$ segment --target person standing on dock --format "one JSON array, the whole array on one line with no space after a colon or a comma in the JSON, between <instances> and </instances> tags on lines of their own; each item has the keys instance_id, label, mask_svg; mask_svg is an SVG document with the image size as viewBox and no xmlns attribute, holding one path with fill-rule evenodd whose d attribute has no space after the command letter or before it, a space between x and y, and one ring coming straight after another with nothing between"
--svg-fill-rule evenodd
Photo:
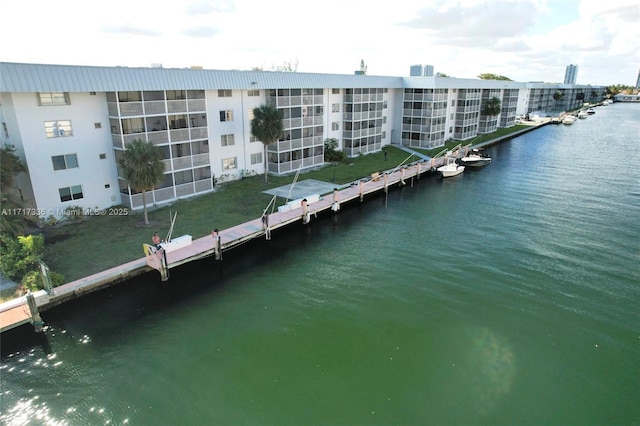
<instances>
[{"instance_id":1,"label":"person standing on dock","mask_svg":"<svg viewBox=\"0 0 640 426\"><path fill-rule=\"evenodd\" d=\"M156 249L160 249L162 248L160 244L161 244L161 240L157 232L154 232L153 236L152 237L152 241Z\"/></svg>"}]
</instances>

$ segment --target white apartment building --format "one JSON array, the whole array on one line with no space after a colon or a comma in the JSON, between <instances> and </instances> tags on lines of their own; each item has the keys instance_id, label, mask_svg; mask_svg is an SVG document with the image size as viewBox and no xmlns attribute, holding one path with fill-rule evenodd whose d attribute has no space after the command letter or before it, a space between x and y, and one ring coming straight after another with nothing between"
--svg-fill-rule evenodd
<instances>
[{"instance_id":1,"label":"white apartment building","mask_svg":"<svg viewBox=\"0 0 640 426\"><path fill-rule=\"evenodd\" d=\"M268 172L280 175L323 165L325 139L335 138L348 157L377 152L390 143L428 149L443 146L448 139L469 140L479 135L514 125L516 114L574 108L583 102L574 98L577 91L602 99L602 87L432 77L398 77L281 72L76 66L0 63L0 143L13 145L29 171L19 176L17 189L28 207L36 209L40 217L62 216L65 208L76 206L91 209L123 205L136 209L143 207L141 194L133 192L120 173L118 163L128 143L136 139L153 142L164 153L165 179L160 186L146 195L148 204L161 204L215 190L215 183L264 172L263 145L249 132L253 109L264 104L274 105L281 111L285 130L282 139L268 148ZM483 115L483 104L494 96L502 102L499 116ZM567 95L564 101L553 100L553 95L559 91Z\"/></svg>"}]
</instances>

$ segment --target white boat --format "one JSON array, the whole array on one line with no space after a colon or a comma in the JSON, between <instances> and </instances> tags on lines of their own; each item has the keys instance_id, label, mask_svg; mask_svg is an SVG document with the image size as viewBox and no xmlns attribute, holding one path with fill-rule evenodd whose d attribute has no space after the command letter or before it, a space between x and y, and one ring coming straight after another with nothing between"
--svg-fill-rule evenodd
<instances>
[{"instance_id":1,"label":"white boat","mask_svg":"<svg viewBox=\"0 0 640 426\"><path fill-rule=\"evenodd\" d=\"M595 112L594 108L591 108L591 107L586 110L586 111L588 115L596 114L595 113Z\"/></svg>"},{"instance_id":2,"label":"white boat","mask_svg":"<svg viewBox=\"0 0 640 426\"><path fill-rule=\"evenodd\" d=\"M440 173L443 178L456 176L460 174L465 170L465 166L461 165L457 163L455 157L446 157L446 161L444 165L437 168L436 171Z\"/></svg>"},{"instance_id":3,"label":"white boat","mask_svg":"<svg viewBox=\"0 0 640 426\"><path fill-rule=\"evenodd\" d=\"M581 110L580 112L579 110L577 117L580 119L584 119L588 118L589 114L585 110Z\"/></svg>"},{"instance_id":4,"label":"white boat","mask_svg":"<svg viewBox=\"0 0 640 426\"><path fill-rule=\"evenodd\" d=\"M491 157L481 152L477 149L472 149L466 156L462 157L459 161L462 165L466 166L477 167L485 166L491 162Z\"/></svg>"},{"instance_id":5,"label":"white boat","mask_svg":"<svg viewBox=\"0 0 640 426\"><path fill-rule=\"evenodd\" d=\"M568 125L574 124L575 120L576 122L576 117L572 115L567 115L563 118L562 122L563 124Z\"/></svg>"}]
</instances>

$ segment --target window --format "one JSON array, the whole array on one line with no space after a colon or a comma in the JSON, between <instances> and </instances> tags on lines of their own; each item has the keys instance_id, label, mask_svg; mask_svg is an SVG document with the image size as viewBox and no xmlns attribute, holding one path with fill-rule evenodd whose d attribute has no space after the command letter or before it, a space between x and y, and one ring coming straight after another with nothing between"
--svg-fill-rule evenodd
<instances>
[{"instance_id":1,"label":"window","mask_svg":"<svg viewBox=\"0 0 640 426\"><path fill-rule=\"evenodd\" d=\"M67 92L45 92L43 93L38 93L38 105L42 106L45 105L70 105L69 96Z\"/></svg>"},{"instance_id":2,"label":"window","mask_svg":"<svg viewBox=\"0 0 640 426\"><path fill-rule=\"evenodd\" d=\"M232 95L232 91L227 89L223 89L225 90L218 90L218 97L231 97Z\"/></svg>"},{"instance_id":3,"label":"window","mask_svg":"<svg viewBox=\"0 0 640 426\"><path fill-rule=\"evenodd\" d=\"M332 104L332 112L335 113L339 112L340 110L340 105L339 103L336 103Z\"/></svg>"},{"instance_id":4,"label":"window","mask_svg":"<svg viewBox=\"0 0 640 426\"><path fill-rule=\"evenodd\" d=\"M340 94L340 89L338 88L332 88L332 94Z\"/></svg>"},{"instance_id":5,"label":"window","mask_svg":"<svg viewBox=\"0 0 640 426\"><path fill-rule=\"evenodd\" d=\"M257 164L262 164L262 153L254 153L256 154L251 154L250 159L250 161L252 165Z\"/></svg>"},{"instance_id":6,"label":"window","mask_svg":"<svg viewBox=\"0 0 640 426\"><path fill-rule=\"evenodd\" d=\"M232 157L230 158L226 158L222 160L222 166L223 170L229 170L237 168L237 159L236 157Z\"/></svg>"},{"instance_id":7,"label":"window","mask_svg":"<svg viewBox=\"0 0 640 426\"><path fill-rule=\"evenodd\" d=\"M72 128L70 120L60 120L58 121L49 121L44 123L47 138L52 138L61 137L72 136Z\"/></svg>"},{"instance_id":8,"label":"window","mask_svg":"<svg viewBox=\"0 0 640 426\"><path fill-rule=\"evenodd\" d=\"M385 110L388 106L388 101L384 100L383 103L383 107Z\"/></svg>"},{"instance_id":9,"label":"window","mask_svg":"<svg viewBox=\"0 0 640 426\"><path fill-rule=\"evenodd\" d=\"M6 122L2 122L2 126L3 132L5 138L9 138L9 134Z\"/></svg>"},{"instance_id":10,"label":"window","mask_svg":"<svg viewBox=\"0 0 640 426\"><path fill-rule=\"evenodd\" d=\"M248 90L248 96L260 96L260 91L258 90Z\"/></svg>"},{"instance_id":11,"label":"window","mask_svg":"<svg viewBox=\"0 0 640 426\"><path fill-rule=\"evenodd\" d=\"M61 202L64 202L74 200L82 199L83 197L82 187L83 186L79 185L69 187L59 188L59 193Z\"/></svg>"},{"instance_id":12,"label":"window","mask_svg":"<svg viewBox=\"0 0 640 426\"><path fill-rule=\"evenodd\" d=\"M259 141L256 136L251 135L250 138L250 143L253 142L259 142Z\"/></svg>"},{"instance_id":13,"label":"window","mask_svg":"<svg viewBox=\"0 0 640 426\"><path fill-rule=\"evenodd\" d=\"M191 170L187 170L183 171L177 172L174 173L175 185L179 185L193 182L193 171Z\"/></svg>"},{"instance_id":14,"label":"window","mask_svg":"<svg viewBox=\"0 0 640 426\"><path fill-rule=\"evenodd\" d=\"M387 120L387 116L383 116L382 119L382 124L386 124Z\"/></svg>"},{"instance_id":15,"label":"window","mask_svg":"<svg viewBox=\"0 0 640 426\"><path fill-rule=\"evenodd\" d=\"M96 129L100 129L101 127L101 123L99 122L95 122L94 124L94 128Z\"/></svg>"},{"instance_id":16,"label":"window","mask_svg":"<svg viewBox=\"0 0 640 426\"><path fill-rule=\"evenodd\" d=\"M99 156L100 159L106 159L106 153L100 153Z\"/></svg>"},{"instance_id":17,"label":"window","mask_svg":"<svg viewBox=\"0 0 640 426\"><path fill-rule=\"evenodd\" d=\"M228 134L226 135L221 135L221 145L224 146L230 146L235 144L234 141L234 135L232 134Z\"/></svg>"},{"instance_id":18,"label":"window","mask_svg":"<svg viewBox=\"0 0 640 426\"><path fill-rule=\"evenodd\" d=\"M120 102L138 102L142 101L142 92L138 91L126 91L122 92L118 92L118 98Z\"/></svg>"},{"instance_id":19,"label":"window","mask_svg":"<svg viewBox=\"0 0 640 426\"><path fill-rule=\"evenodd\" d=\"M233 121L233 115L232 110L222 110L224 111L220 111L220 121L222 122L229 121Z\"/></svg>"},{"instance_id":20,"label":"window","mask_svg":"<svg viewBox=\"0 0 640 426\"><path fill-rule=\"evenodd\" d=\"M339 122L335 121L337 122L332 122L331 127L332 125L331 130L339 130Z\"/></svg>"},{"instance_id":21,"label":"window","mask_svg":"<svg viewBox=\"0 0 640 426\"><path fill-rule=\"evenodd\" d=\"M68 154L66 155L52 156L53 170L61 170L73 168L77 168L78 166L77 158L76 154Z\"/></svg>"}]
</instances>

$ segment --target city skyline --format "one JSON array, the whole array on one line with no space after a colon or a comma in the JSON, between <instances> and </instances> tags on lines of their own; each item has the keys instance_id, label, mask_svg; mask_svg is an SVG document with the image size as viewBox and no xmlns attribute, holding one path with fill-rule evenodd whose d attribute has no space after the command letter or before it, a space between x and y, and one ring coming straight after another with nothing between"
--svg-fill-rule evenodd
<instances>
[{"instance_id":1,"label":"city skyline","mask_svg":"<svg viewBox=\"0 0 640 426\"><path fill-rule=\"evenodd\" d=\"M104 3L64 0L54 3L37 0L30 3L13 2L3 5L4 20L0 35L5 41L0 61L51 64L145 67L160 63L165 68L200 66L209 69L228 69L247 70L258 67L268 71L289 63L300 72L343 74L353 74L363 60L370 75L408 76L412 64L432 64L435 72L461 78L475 78L482 73L504 75L516 81L562 82L567 63L580 66L577 84L634 84L640 60L639 30L640 6L636 0L622 0L612 5L592 0L463 1L434 1L423 3L413 0L402 0L389 4L359 1L343 2L329 0L316 8L290 0L263 3L250 0L192 0L178 6L173 3L142 0L134 3L121 0Z\"/></svg>"}]
</instances>

